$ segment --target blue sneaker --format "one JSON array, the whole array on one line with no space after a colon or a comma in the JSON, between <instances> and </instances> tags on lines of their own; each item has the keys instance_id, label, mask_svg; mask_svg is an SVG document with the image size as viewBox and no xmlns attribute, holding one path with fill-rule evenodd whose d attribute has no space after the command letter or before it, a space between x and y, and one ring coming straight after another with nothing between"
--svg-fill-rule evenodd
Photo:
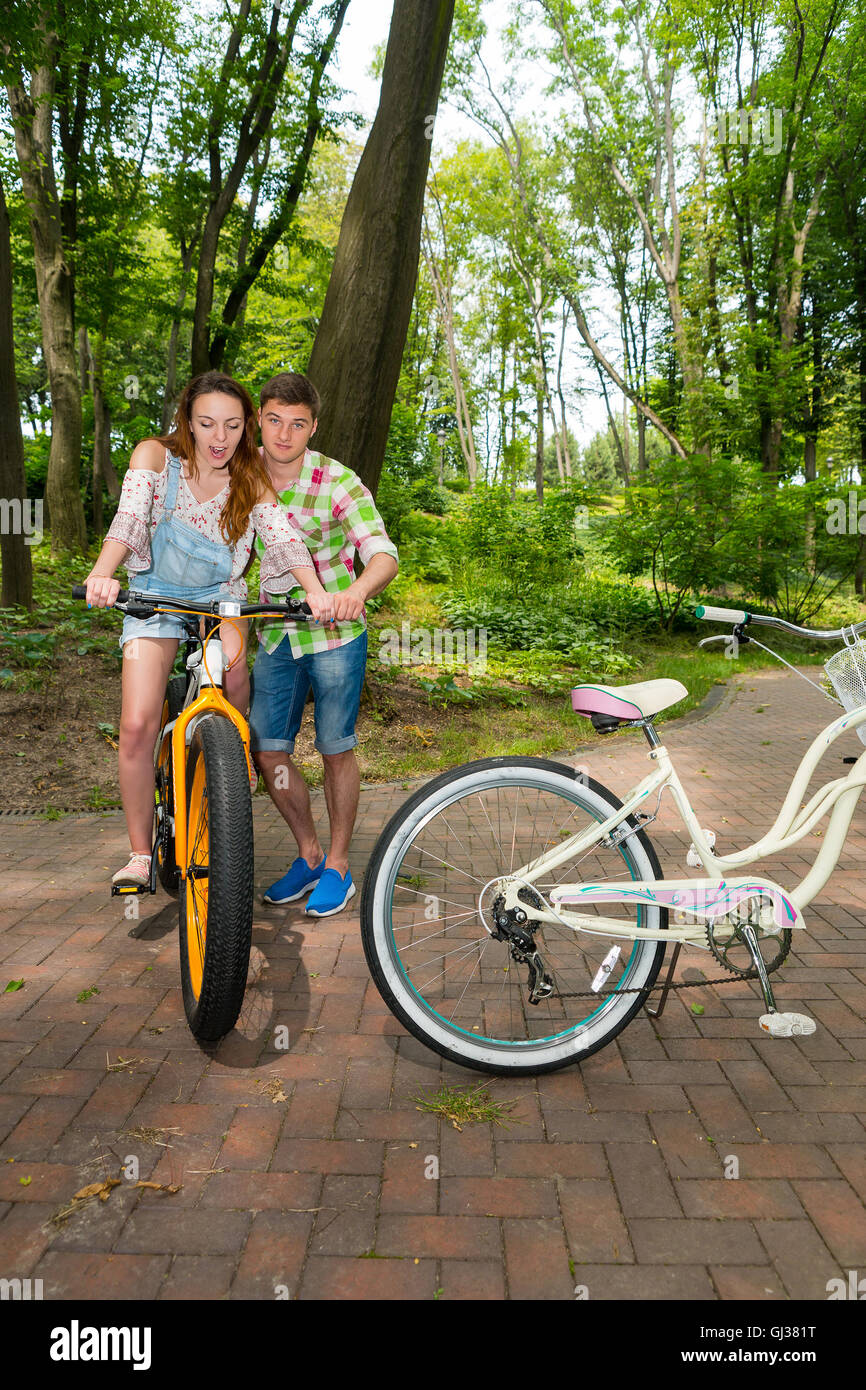
<instances>
[{"instance_id":1,"label":"blue sneaker","mask_svg":"<svg viewBox=\"0 0 866 1390\"><path fill-rule=\"evenodd\" d=\"M269 887L263 896L263 900L268 903L282 905L298 900L314 888L322 875L325 863L324 855L318 867L312 869L302 857L296 858L288 871L284 876Z\"/></svg>"},{"instance_id":2,"label":"blue sneaker","mask_svg":"<svg viewBox=\"0 0 866 1390\"><path fill-rule=\"evenodd\" d=\"M356 891L349 871L342 877L336 869L325 868L305 910L308 915L319 917L335 914L342 910Z\"/></svg>"}]
</instances>

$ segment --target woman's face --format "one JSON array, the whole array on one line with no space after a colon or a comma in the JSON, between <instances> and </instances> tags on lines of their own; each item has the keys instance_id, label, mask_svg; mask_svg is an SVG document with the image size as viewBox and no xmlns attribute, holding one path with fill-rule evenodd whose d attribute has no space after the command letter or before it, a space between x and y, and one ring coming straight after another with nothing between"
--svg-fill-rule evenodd
<instances>
[{"instance_id":1,"label":"woman's face","mask_svg":"<svg viewBox=\"0 0 866 1390\"><path fill-rule=\"evenodd\" d=\"M244 430L244 413L242 404L236 397L220 392L202 394L194 400L191 411L191 425L196 447L197 462L217 469L227 466L234 454Z\"/></svg>"}]
</instances>

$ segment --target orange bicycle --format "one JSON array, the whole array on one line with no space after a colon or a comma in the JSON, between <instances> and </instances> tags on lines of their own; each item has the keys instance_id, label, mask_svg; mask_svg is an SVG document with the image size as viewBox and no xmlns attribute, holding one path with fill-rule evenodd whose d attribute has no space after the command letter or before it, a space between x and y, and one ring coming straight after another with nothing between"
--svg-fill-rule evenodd
<instances>
[{"instance_id":1,"label":"orange bicycle","mask_svg":"<svg viewBox=\"0 0 866 1390\"><path fill-rule=\"evenodd\" d=\"M254 851L248 723L221 692L225 659L219 633L220 622L250 616L290 617L301 622L311 616L308 606L293 599L284 604L244 604L231 598L202 603L121 589L114 608L142 619L161 611L181 615L185 629L186 674L169 679L154 753L155 802L150 884L143 886L113 884L112 894L156 893L157 878L167 892L179 898L180 958L184 1008L192 1034L202 1041L217 1041L235 1025L243 1002L250 956L254 882ZM72 597L85 598L85 586L75 585Z\"/></svg>"}]
</instances>

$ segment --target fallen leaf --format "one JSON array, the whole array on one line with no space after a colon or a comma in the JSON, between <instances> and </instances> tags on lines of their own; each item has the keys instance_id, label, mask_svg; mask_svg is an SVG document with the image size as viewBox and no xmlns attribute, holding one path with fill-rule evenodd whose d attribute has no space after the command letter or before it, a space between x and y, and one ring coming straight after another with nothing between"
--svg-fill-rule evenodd
<instances>
[{"instance_id":1,"label":"fallen leaf","mask_svg":"<svg viewBox=\"0 0 866 1390\"><path fill-rule=\"evenodd\" d=\"M174 1194L181 1190L181 1184L163 1184L151 1181L139 1180L133 1186Z\"/></svg>"},{"instance_id":2,"label":"fallen leaf","mask_svg":"<svg viewBox=\"0 0 866 1390\"><path fill-rule=\"evenodd\" d=\"M95 1182L81 1189L73 1195L73 1200L83 1200L97 1195L103 1202L108 1199L110 1192L115 1186L120 1185L120 1179L109 1179L101 1182Z\"/></svg>"}]
</instances>

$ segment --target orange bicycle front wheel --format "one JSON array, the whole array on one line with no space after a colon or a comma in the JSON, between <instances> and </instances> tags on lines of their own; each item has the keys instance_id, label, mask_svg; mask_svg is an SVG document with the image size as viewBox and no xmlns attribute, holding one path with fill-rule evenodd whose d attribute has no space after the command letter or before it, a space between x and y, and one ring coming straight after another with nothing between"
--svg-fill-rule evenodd
<instances>
[{"instance_id":1,"label":"orange bicycle front wheel","mask_svg":"<svg viewBox=\"0 0 866 1390\"><path fill-rule=\"evenodd\" d=\"M189 749L186 768L188 817L186 878L180 891L180 959L184 1005L191 1032L202 1041L217 1041L233 1028L242 1007L249 964L253 908L253 826L249 777L241 736L230 720L218 714L205 716L196 726Z\"/></svg>"}]
</instances>

